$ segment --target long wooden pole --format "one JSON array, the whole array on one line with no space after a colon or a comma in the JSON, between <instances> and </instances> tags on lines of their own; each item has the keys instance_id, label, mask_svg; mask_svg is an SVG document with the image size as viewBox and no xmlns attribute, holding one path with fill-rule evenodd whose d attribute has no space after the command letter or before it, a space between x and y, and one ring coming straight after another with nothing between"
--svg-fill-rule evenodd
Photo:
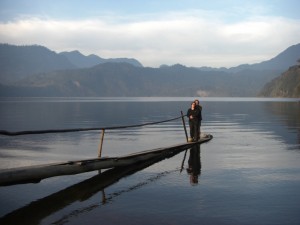
<instances>
[{"instance_id":1,"label":"long wooden pole","mask_svg":"<svg viewBox=\"0 0 300 225\"><path fill-rule=\"evenodd\" d=\"M184 167L184 163L186 158L188 148L187 150L186 148L185 152L184 157L182 161L180 172L181 173Z\"/></svg>"},{"instance_id":2,"label":"long wooden pole","mask_svg":"<svg viewBox=\"0 0 300 225\"><path fill-rule=\"evenodd\" d=\"M185 133L187 142L188 142L188 136L185 123L183 112L181 111L182 120ZM183 160L181 165L180 174L182 172L184 165L184 163L186 156L188 148L187 150L186 148Z\"/></svg>"},{"instance_id":3,"label":"long wooden pole","mask_svg":"<svg viewBox=\"0 0 300 225\"><path fill-rule=\"evenodd\" d=\"M186 137L186 141L188 141L188 136L185 123L183 112L181 110L181 115L184 129Z\"/></svg>"},{"instance_id":4,"label":"long wooden pole","mask_svg":"<svg viewBox=\"0 0 300 225\"><path fill-rule=\"evenodd\" d=\"M101 158L102 150L103 143L104 137L105 129L102 129L101 138L100 144L99 145L98 154L98 158Z\"/></svg>"}]
</instances>

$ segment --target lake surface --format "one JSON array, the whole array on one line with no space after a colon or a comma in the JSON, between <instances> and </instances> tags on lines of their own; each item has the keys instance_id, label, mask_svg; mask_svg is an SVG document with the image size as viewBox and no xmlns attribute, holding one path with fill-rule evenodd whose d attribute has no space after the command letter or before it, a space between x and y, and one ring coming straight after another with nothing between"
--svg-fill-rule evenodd
<instances>
[{"instance_id":1,"label":"lake surface","mask_svg":"<svg viewBox=\"0 0 300 225\"><path fill-rule=\"evenodd\" d=\"M172 157L153 164L128 169L126 176L120 176L120 171L105 171L100 175L95 172L46 179L36 184L26 184L0 187L0 224L163 224L200 224L225 225L229 224L262 225L274 224L300 225L300 99L222 98L199 98L203 109L202 132L212 134L214 138L209 142L187 151L183 171L179 172L186 152L184 151ZM181 110L185 114L193 98L0 98L0 130L12 131L85 128L131 125L166 120L180 116ZM0 135L0 169L97 157L98 146L100 141L100 130L71 133L29 135L10 137ZM185 142L185 135L181 119L166 123L118 130L109 130L105 133L102 156L118 156L140 151L175 145ZM196 174L191 173L188 169L189 161L197 165ZM109 185L103 187L102 183L109 181Z\"/></svg>"}]
</instances>

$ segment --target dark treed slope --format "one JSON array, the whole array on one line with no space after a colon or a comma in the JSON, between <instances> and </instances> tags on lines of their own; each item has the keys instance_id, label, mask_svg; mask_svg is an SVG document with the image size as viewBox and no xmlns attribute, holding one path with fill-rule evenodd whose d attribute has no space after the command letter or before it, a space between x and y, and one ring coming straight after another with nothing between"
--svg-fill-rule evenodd
<instances>
[{"instance_id":1,"label":"dark treed slope","mask_svg":"<svg viewBox=\"0 0 300 225\"><path fill-rule=\"evenodd\" d=\"M249 96L255 96L257 89L262 87L258 86L257 76L250 76L247 78L234 74L229 74L224 72L208 71L200 71L194 68L190 68L180 65L176 65L168 67L152 68L136 67L126 63L104 63L91 68L71 70L57 71L44 74L35 75L21 81L10 88L3 86L0 92L0 96L240 96L244 97Z\"/></svg>"},{"instance_id":2,"label":"dark treed slope","mask_svg":"<svg viewBox=\"0 0 300 225\"><path fill-rule=\"evenodd\" d=\"M280 76L274 79L270 82L266 84L260 94L260 96L271 97L289 97L300 98L300 65L291 67L285 72Z\"/></svg>"},{"instance_id":3,"label":"dark treed slope","mask_svg":"<svg viewBox=\"0 0 300 225\"><path fill-rule=\"evenodd\" d=\"M3 96L94 96L193 96L200 90L204 93L208 90L214 89L213 92L227 94L225 89L220 84L224 83L218 78L220 73L210 72L202 72L193 68L188 68L180 65L176 65L162 69L156 68L135 67L127 63L103 63L92 68L61 71L57 71L49 73L32 76L9 88L2 86L0 93Z\"/></svg>"}]
</instances>

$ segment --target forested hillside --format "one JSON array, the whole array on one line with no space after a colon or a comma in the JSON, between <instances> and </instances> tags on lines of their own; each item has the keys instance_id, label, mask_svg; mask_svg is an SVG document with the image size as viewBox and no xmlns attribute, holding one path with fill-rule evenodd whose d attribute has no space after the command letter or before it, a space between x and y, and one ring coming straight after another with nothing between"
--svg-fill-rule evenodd
<instances>
[{"instance_id":1,"label":"forested hillside","mask_svg":"<svg viewBox=\"0 0 300 225\"><path fill-rule=\"evenodd\" d=\"M270 82L266 84L260 94L260 96L269 97L285 97L300 98L300 66L298 65L290 68L280 76L274 79Z\"/></svg>"}]
</instances>

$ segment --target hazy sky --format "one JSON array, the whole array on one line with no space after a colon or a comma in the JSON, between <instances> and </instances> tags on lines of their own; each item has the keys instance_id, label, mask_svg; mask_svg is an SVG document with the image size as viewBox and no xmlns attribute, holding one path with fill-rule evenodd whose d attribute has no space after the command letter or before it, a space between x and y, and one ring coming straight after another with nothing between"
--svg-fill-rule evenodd
<instances>
[{"instance_id":1,"label":"hazy sky","mask_svg":"<svg viewBox=\"0 0 300 225\"><path fill-rule=\"evenodd\" d=\"M0 43L6 43L18 45L28 45L35 44L42 45L56 52L78 50L85 55L96 54L103 58L114 58L121 57L136 58L145 66L158 67L162 64L172 65L178 63L188 66L195 66L230 67L245 63L255 63L270 59L292 45L300 43L300 0L294 0L178 0L82 0L0 0Z\"/></svg>"}]
</instances>

